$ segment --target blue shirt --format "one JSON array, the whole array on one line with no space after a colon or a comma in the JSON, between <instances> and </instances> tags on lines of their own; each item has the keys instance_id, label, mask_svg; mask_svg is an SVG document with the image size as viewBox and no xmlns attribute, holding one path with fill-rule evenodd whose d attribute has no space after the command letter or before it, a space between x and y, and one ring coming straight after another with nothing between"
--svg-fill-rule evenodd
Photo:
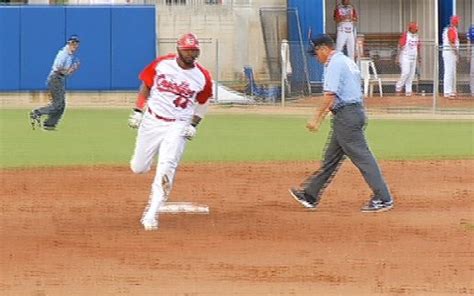
<instances>
[{"instance_id":1,"label":"blue shirt","mask_svg":"<svg viewBox=\"0 0 474 296\"><path fill-rule=\"evenodd\" d=\"M336 52L330 59L324 69L324 84L323 88L325 92L330 92L336 95L335 101L332 110L348 104L357 103L362 103L363 99L361 84L361 77L359 69L352 59L349 58L340 52Z\"/></svg>"},{"instance_id":2,"label":"blue shirt","mask_svg":"<svg viewBox=\"0 0 474 296\"><path fill-rule=\"evenodd\" d=\"M65 45L57 54L53 63L51 71L49 75L50 76L55 72L63 75L66 76L66 73L78 60L74 54L70 54L68 50L68 45Z\"/></svg>"},{"instance_id":3,"label":"blue shirt","mask_svg":"<svg viewBox=\"0 0 474 296\"><path fill-rule=\"evenodd\" d=\"M471 25L467 34L467 38L469 39L471 43L474 43L474 25Z\"/></svg>"}]
</instances>

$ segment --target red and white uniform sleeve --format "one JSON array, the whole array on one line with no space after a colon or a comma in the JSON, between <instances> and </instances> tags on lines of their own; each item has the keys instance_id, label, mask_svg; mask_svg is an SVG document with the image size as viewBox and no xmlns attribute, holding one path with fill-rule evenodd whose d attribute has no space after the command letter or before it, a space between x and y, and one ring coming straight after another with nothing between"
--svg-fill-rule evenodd
<instances>
[{"instance_id":1,"label":"red and white uniform sleeve","mask_svg":"<svg viewBox=\"0 0 474 296\"><path fill-rule=\"evenodd\" d=\"M160 57L145 68L140 74L140 78L150 89L150 95L148 99L148 108L155 114L161 117L178 120L191 121L196 105L206 103L212 95L212 81L210 73L203 67L196 63L196 66L190 69L183 69L178 65L175 54L171 54Z\"/></svg>"}]
</instances>

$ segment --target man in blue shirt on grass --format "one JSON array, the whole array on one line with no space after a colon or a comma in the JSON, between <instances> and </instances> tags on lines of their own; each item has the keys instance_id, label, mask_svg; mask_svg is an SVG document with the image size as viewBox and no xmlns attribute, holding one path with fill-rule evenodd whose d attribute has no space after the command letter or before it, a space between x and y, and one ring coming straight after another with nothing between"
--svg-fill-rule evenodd
<instances>
[{"instance_id":1,"label":"man in blue shirt on grass","mask_svg":"<svg viewBox=\"0 0 474 296\"><path fill-rule=\"evenodd\" d=\"M366 124L366 118L363 103L363 97L361 87L360 71L354 61L340 53L335 51L334 42L328 35L322 35L312 41L312 47L310 53L317 56L318 60L324 65L324 93L322 105L313 118L308 122L306 127L312 132L317 132L323 120L329 112L333 112L332 126L321 167L303 183L299 189L291 188L290 193L294 199L307 208L316 208L320 201L321 196L347 155L362 174L365 180L373 192L372 198L360 211L365 212L380 212L390 210L393 206L393 199L385 182L377 162L367 143L364 131Z\"/></svg>"},{"instance_id":2,"label":"man in blue shirt on grass","mask_svg":"<svg viewBox=\"0 0 474 296\"><path fill-rule=\"evenodd\" d=\"M72 35L68 40L66 45L58 52L55 59L50 73L47 79L48 88L51 95L51 102L46 106L35 109L29 113L29 117L30 123L33 129L42 127L46 131L54 131L61 118L64 113L66 104L65 99L65 86L66 78L78 70L80 63L75 54L79 47L80 41L78 35ZM47 119L43 122L41 120L42 115L46 115Z\"/></svg>"}]
</instances>

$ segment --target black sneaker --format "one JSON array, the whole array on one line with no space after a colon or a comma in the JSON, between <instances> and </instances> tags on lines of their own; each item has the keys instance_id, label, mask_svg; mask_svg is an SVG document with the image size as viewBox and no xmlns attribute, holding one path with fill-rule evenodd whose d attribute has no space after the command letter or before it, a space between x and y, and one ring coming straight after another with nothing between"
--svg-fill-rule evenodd
<instances>
[{"instance_id":1,"label":"black sneaker","mask_svg":"<svg viewBox=\"0 0 474 296\"><path fill-rule=\"evenodd\" d=\"M39 129L41 126L41 116L37 113L34 111L30 111L28 115L29 119L31 125L33 130L34 130L38 127Z\"/></svg>"},{"instance_id":2,"label":"black sneaker","mask_svg":"<svg viewBox=\"0 0 474 296\"><path fill-rule=\"evenodd\" d=\"M302 190L294 189L296 188L290 188L289 191L291 195L294 199L305 207L314 209L318 205L319 201L317 201L312 197L307 194Z\"/></svg>"},{"instance_id":3,"label":"black sneaker","mask_svg":"<svg viewBox=\"0 0 474 296\"><path fill-rule=\"evenodd\" d=\"M54 126L47 126L43 125L43 131L56 131L56 127Z\"/></svg>"},{"instance_id":4,"label":"black sneaker","mask_svg":"<svg viewBox=\"0 0 474 296\"><path fill-rule=\"evenodd\" d=\"M383 201L379 199L373 199L369 201L367 205L363 206L361 209L362 212L380 212L387 211L393 208L394 204L393 200L387 201Z\"/></svg>"}]
</instances>

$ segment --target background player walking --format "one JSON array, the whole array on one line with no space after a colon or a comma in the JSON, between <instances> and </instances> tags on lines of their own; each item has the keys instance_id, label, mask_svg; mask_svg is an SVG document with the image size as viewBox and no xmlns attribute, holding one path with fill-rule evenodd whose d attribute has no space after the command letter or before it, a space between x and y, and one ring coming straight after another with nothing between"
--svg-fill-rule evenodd
<instances>
[{"instance_id":1,"label":"background player walking","mask_svg":"<svg viewBox=\"0 0 474 296\"><path fill-rule=\"evenodd\" d=\"M65 88L66 78L74 73L78 70L80 64L78 59L75 55L79 47L80 41L78 35L73 35L67 40L67 44L60 50L56 56L50 73L47 79L47 84L51 97L51 102L46 106L34 110L29 113L29 118L33 129L41 127L47 131L54 131L64 113L66 105L65 94ZM43 123L40 119L44 115L49 116Z\"/></svg>"},{"instance_id":2,"label":"background player walking","mask_svg":"<svg viewBox=\"0 0 474 296\"><path fill-rule=\"evenodd\" d=\"M142 81L135 107L129 119L129 126L138 129L134 153L131 162L131 168L134 173L147 173L150 169L154 159L158 154L158 162L148 204L140 220L145 230L154 230L158 228L158 209L166 200L171 192L176 172L186 145L186 140L192 139L196 133L196 127L207 112L207 108L212 92L212 81L210 73L196 61L200 53L199 41L194 34L188 33L179 38L177 42L177 54L171 54L159 57L146 67L141 73L139 77Z\"/></svg>"},{"instance_id":3,"label":"background player walking","mask_svg":"<svg viewBox=\"0 0 474 296\"><path fill-rule=\"evenodd\" d=\"M337 5L334 11L334 15L333 16L337 26L336 50L342 52L345 45L346 47L348 56L354 61L355 43L355 23L357 22L358 18L356 10L349 0L342 0L342 3Z\"/></svg>"},{"instance_id":4,"label":"background player walking","mask_svg":"<svg viewBox=\"0 0 474 296\"><path fill-rule=\"evenodd\" d=\"M456 80L457 64L459 60L459 39L458 32L457 28L460 20L458 16L452 16L450 21L450 25L444 29L442 36L443 44L443 49L442 53L444 65L444 96L452 98L456 96Z\"/></svg>"},{"instance_id":5,"label":"background player walking","mask_svg":"<svg viewBox=\"0 0 474 296\"><path fill-rule=\"evenodd\" d=\"M406 96L412 96L412 86L413 80L415 76L416 68L420 58L419 52L420 44L418 34L418 26L416 22L411 22L408 26L408 31L404 32L402 36L399 41L399 55L398 60L400 64L401 70L401 76L396 85L396 93L399 95L404 87Z\"/></svg>"},{"instance_id":6,"label":"background player walking","mask_svg":"<svg viewBox=\"0 0 474 296\"><path fill-rule=\"evenodd\" d=\"M311 132L316 132L329 111L333 112L332 127L321 168L308 178L299 189L290 189L291 195L306 208L315 208L320 201L320 197L324 190L331 181L344 159L346 154L360 171L373 192L373 197L361 210L365 212L377 212L389 210L393 207L393 200L379 168L376 160L368 146L364 131L366 123L366 118L362 100L362 96L360 72L356 64L342 53L334 51L334 42L329 36L323 35L312 41L314 48L311 52L316 55L319 61L324 64L324 91L323 104L312 120L308 122L307 127Z\"/></svg>"}]
</instances>

